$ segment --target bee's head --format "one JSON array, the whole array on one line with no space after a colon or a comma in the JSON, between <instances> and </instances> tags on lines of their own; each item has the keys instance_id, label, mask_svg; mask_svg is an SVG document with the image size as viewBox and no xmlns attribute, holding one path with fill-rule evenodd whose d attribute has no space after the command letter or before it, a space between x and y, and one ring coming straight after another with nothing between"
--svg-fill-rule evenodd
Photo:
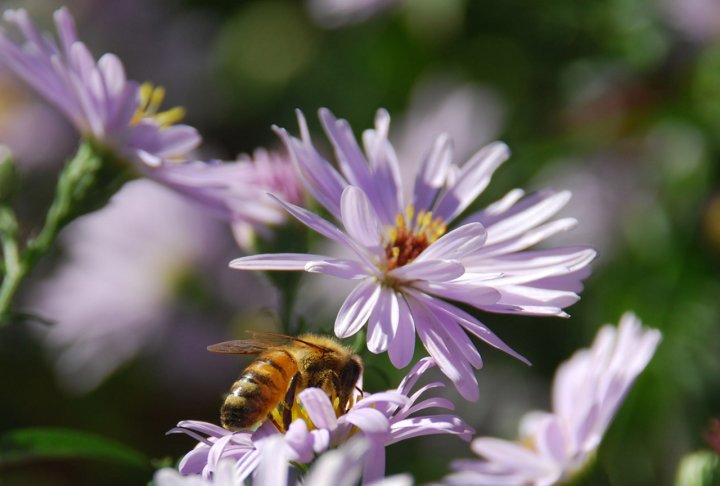
<instances>
[{"instance_id":1,"label":"bee's head","mask_svg":"<svg viewBox=\"0 0 720 486\"><path fill-rule=\"evenodd\" d=\"M349 396L354 389L363 371L363 364L361 358L357 355L353 354L349 358L340 373L340 384L341 390Z\"/></svg>"}]
</instances>

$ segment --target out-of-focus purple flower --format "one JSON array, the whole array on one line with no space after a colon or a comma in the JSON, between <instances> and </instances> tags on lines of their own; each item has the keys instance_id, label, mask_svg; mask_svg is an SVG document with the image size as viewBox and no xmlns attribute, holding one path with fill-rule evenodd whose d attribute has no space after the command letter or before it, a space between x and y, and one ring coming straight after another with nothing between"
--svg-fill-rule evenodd
<instances>
[{"instance_id":1,"label":"out-of-focus purple flower","mask_svg":"<svg viewBox=\"0 0 720 486\"><path fill-rule=\"evenodd\" d=\"M308 0L307 6L311 15L317 23L327 28L336 28L345 25L359 23L392 7L400 3L403 0Z\"/></svg>"},{"instance_id":2,"label":"out-of-focus purple flower","mask_svg":"<svg viewBox=\"0 0 720 486\"><path fill-rule=\"evenodd\" d=\"M553 386L553 413L533 412L525 416L521 422L519 442L513 442L487 437L476 438L471 449L485 459L456 461L453 466L456 472L447 477L442 484L451 485L502 485L535 486L550 485L571 478L586 465L599 445L608 426L636 378L650 361L661 338L660 331L644 328L634 314L626 313L621 319L618 327L607 325L600 330L591 348L578 351L557 370Z\"/></svg>"},{"instance_id":3,"label":"out-of-focus purple flower","mask_svg":"<svg viewBox=\"0 0 720 486\"><path fill-rule=\"evenodd\" d=\"M659 0L660 11L665 14L665 18L668 23L679 30L688 38L696 42L703 43L711 42L720 36L720 6L715 0Z\"/></svg>"},{"instance_id":4,"label":"out-of-focus purple flower","mask_svg":"<svg viewBox=\"0 0 720 486\"><path fill-rule=\"evenodd\" d=\"M56 368L61 381L69 388L79 391L87 391L95 387L112 371L162 335L162 331L170 316L178 279L183 277L183 272L199 264L213 250L220 228L206 219L203 214L180 197L150 181L139 180L127 183L105 208L78 220L66 229L62 237L67 253L67 260L47 279L40 282L25 301L32 310L57 322L46 329L47 345L58 353Z\"/></svg>"},{"instance_id":5,"label":"out-of-focus purple flower","mask_svg":"<svg viewBox=\"0 0 720 486\"><path fill-rule=\"evenodd\" d=\"M196 130L189 126L175 124L184 116L180 108L158 112L165 90L127 80L122 62L114 54L105 54L96 62L87 47L78 38L73 19L66 8L60 8L54 14L58 37L57 42L40 32L32 22L24 9L4 11L4 19L18 29L24 38L24 43L19 45L10 40L4 32L0 32L0 61L63 113L83 135L111 148L121 157L140 160L154 167L167 158L182 158L201 141Z\"/></svg>"},{"instance_id":6,"label":"out-of-focus purple flower","mask_svg":"<svg viewBox=\"0 0 720 486\"><path fill-rule=\"evenodd\" d=\"M252 158L243 154L236 161L225 163L219 161L176 164L169 161L150 173L151 177L198 202L214 214L231 222L235 238L243 249L252 249L255 234L268 239L272 234L270 227L284 223L287 219L287 212L267 194L272 193L286 201L297 204L302 202L304 191L303 186L294 169L290 158L285 154L258 149L254 153Z\"/></svg>"},{"instance_id":7,"label":"out-of-focus purple flower","mask_svg":"<svg viewBox=\"0 0 720 486\"><path fill-rule=\"evenodd\" d=\"M412 360L416 332L426 349L467 400L478 399L477 382L472 369L482 367L482 358L465 332L475 335L493 346L524 360L473 316L446 301L451 299L489 312L566 316L562 309L576 302L595 252L587 247L556 248L530 251L526 249L577 224L571 217L547 222L570 199L570 192L546 190L526 197L518 188L484 209L474 213L448 232L449 225L463 213L487 186L495 169L510 156L506 145L497 142L480 149L462 168L453 164L452 142L441 134L418 170L412 197L405 201L397 158L387 137L390 118L385 110L378 111L375 130L367 130L363 135L365 154L360 149L347 122L336 118L325 108L319 112L326 132L333 144L340 167L339 172L313 147L304 117L298 112L302 140L279 130L310 193L344 226L345 232L319 216L287 202L280 202L293 216L317 232L347 248L352 253L348 259L309 254L264 254L235 259L230 267L245 270L302 270L359 282L339 309L334 332L342 338L354 335L368 322L367 339L368 349L376 354L387 351L393 364L400 369Z\"/></svg>"},{"instance_id":8,"label":"out-of-focus purple flower","mask_svg":"<svg viewBox=\"0 0 720 486\"><path fill-rule=\"evenodd\" d=\"M424 372L436 365L431 358L423 358L410 372L397 389L373 394L355 395L356 400L347 412L338 416L339 411L334 408L325 392L319 389L311 388L301 391L298 398L301 417L293 421L282 437L285 445L285 454L289 461L306 464L311 462L315 456L346 442L359 431L368 442L369 450L363 463L363 483L383 478L385 466L385 447L400 441L419 436L443 433L454 434L468 441L473 431L463 420L451 414L441 414L418 416L417 413L429 408L442 408L451 410L455 407L449 400L438 397L419 399L429 390L444 386L441 382L430 383L411 394L411 390ZM212 477L219 461L226 458L234 459L243 478L247 478L256 469L262 455L263 442L281 433L267 420L256 432L231 432L213 424L194 421L183 421L172 432L183 432L199 440L199 444L181 460L179 470L184 474L199 474L207 478Z\"/></svg>"}]
</instances>

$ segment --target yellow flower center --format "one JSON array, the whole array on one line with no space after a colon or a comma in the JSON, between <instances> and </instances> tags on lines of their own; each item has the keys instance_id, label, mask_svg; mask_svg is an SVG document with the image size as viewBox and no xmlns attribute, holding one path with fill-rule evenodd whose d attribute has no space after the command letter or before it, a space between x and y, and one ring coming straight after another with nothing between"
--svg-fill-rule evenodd
<instances>
[{"instance_id":1,"label":"yellow flower center","mask_svg":"<svg viewBox=\"0 0 720 486\"><path fill-rule=\"evenodd\" d=\"M410 263L416 258L432 243L446 233L447 226L441 217L433 217L433 213L422 210L415 216L414 208L411 204L404 213L399 213L396 218L396 226L390 230L386 238L385 252L386 260L386 272Z\"/></svg>"},{"instance_id":2,"label":"yellow flower center","mask_svg":"<svg viewBox=\"0 0 720 486\"><path fill-rule=\"evenodd\" d=\"M134 125L146 118L151 118L155 119L161 128L167 128L181 121L185 115L185 109L181 107L176 107L163 111L159 111L165 96L165 89L161 86L155 86L147 82L140 85L140 103L130 123Z\"/></svg>"}]
</instances>

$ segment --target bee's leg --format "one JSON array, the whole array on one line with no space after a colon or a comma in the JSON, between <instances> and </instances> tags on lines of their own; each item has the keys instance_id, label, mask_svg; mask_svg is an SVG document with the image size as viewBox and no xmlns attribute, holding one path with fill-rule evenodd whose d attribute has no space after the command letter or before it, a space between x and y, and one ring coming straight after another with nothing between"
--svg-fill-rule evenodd
<instances>
[{"instance_id":1,"label":"bee's leg","mask_svg":"<svg viewBox=\"0 0 720 486\"><path fill-rule=\"evenodd\" d=\"M293 377L290 382L284 401L283 412L283 421L284 431L286 432L289 427L292 420L292 408L295 400L295 396L298 382L300 377L300 373L298 371Z\"/></svg>"},{"instance_id":2,"label":"bee's leg","mask_svg":"<svg viewBox=\"0 0 720 486\"><path fill-rule=\"evenodd\" d=\"M267 415L267 420L268 420L275 426L277 430L281 432L285 432L285 430L280 427L282 426L280 426L272 415L272 412Z\"/></svg>"}]
</instances>

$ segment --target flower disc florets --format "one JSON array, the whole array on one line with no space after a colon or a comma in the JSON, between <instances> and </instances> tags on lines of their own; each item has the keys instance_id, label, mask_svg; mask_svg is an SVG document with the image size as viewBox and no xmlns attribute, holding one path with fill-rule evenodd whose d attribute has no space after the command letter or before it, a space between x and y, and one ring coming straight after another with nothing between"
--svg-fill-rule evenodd
<instances>
[{"instance_id":1,"label":"flower disc florets","mask_svg":"<svg viewBox=\"0 0 720 486\"><path fill-rule=\"evenodd\" d=\"M447 228L442 217L433 217L433 213L421 210L415 219L414 208L411 204L405 212L397 215L396 220L396 226L389 230L384 247L386 259L385 270L389 271L412 262L429 246L444 234Z\"/></svg>"}]
</instances>

